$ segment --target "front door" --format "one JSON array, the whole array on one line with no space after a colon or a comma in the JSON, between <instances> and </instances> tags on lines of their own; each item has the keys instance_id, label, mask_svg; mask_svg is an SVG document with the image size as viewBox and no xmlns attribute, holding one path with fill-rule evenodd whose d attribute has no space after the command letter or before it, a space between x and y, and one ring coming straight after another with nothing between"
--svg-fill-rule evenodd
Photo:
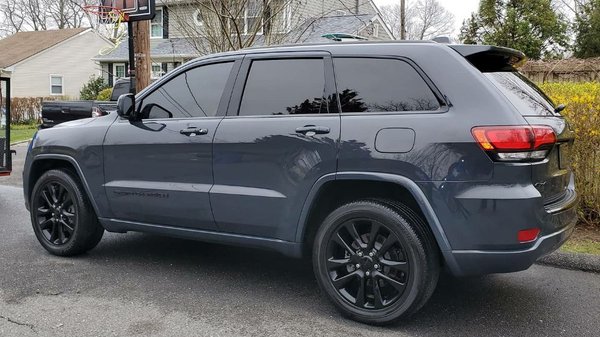
<instances>
[{"instance_id":1,"label":"front door","mask_svg":"<svg viewBox=\"0 0 600 337\"><path fill-rule=\"evenodd\" d=\"M233 233L292 241L295 236L299 215L310 189L319 178L327 174L335 173L338 142L340 135L340 120L333 94L331 59L327 53L292 53L288 55L275 54L265 55L247 55L241 67L227 115L218 128L214 143L214 184L210 196L214 216L220 230Z\"/></svg>"},{"instance_id":2,"label":"front door","mask_svg":"<svg viewBox=\"0 0 600 337\"><path fill-rule=\"evenodd\" d=\"M110 127L104 143L105 188L114 219L141 223L201 229L215 229L215 223L211 212L208 193L213 183L212 156L212 139L219 123L225 113L225 105L220 102L228 102L230 89L226 86L233 81L235 59L183 69L176 74L168 75L148 93L142 93L138 106L142 119L136 122L119 119Z\"/></svg>"}]
</instances>

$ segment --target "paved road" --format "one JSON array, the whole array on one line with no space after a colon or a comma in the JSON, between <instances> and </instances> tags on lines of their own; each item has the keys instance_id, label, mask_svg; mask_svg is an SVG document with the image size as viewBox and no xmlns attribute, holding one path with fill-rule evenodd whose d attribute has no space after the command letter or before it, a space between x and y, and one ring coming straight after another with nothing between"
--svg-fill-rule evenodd
<instances>
[{"instance_id":1,"label":"paved road","mask_svg":"<svg viewBox=\"0 0 600 337\"><path fill-rule=\"evenodd\" d=\"M319 292L308 263L261 251L228 247L141 234L107 234L97 248L84 256L73 258L58 258L47 254L36 241L29 224L28 214L24 209L20 188L0 186L0 336L311 336L597 336L600 329L600 275L541 266L535 266L525 272L465 279L443 276L429 304L415 317L392 327L376 328L343 319Z\"/></svg>"},{"instance_id":2,"label":"paved road","mask_svg":"<svg viewBox=\"0 0 600 337\"><path fill-rule=\"evenodd\" d=\"M28 146L28 142L27 142L16 145L12 145L11 150L16 150L16 155L13 155L13 171L11 175L7 177L0 177L0 185L22 186L22 171Z\"/></svg>"}]
</instances>

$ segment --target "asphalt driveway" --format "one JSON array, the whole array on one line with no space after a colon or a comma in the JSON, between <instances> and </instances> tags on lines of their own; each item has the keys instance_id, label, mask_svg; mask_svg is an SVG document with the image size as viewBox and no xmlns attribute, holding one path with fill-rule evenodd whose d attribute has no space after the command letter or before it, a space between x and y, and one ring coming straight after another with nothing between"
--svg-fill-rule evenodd
<instances>
[{"instance_id":1,"label":"asphalt driveway","mask_svg":"<svg viewBox=\"0 0 600 337\"><path fill-rule=\"evenodd\" d=\"M413 318L392 327L380 328L363 325L342 318L318 290L309 262L290 259L271 253L134 233L124 234L107 234L97 248L84 256L73 258L59 258L47 254L35 240L19 188L0 185L0 336L319 336L597 336L600 329L600 275L536 265L524 272L465 279L457 279L444 275L429 304Z\"/></svg>"},{"instance_id":2,"label":"asphalt driveway","mask_svg":"<svg viewBox=\"0 0 600 337\"><path fill-rule=\"evenodd\" d=\"M18 186L18 187L22 186L22 172L26 154L27 152L28 142L26 142L16 145L11 145L11 150L16 150L16 155L13 155L13 171L11 175L7 177L0 177L0 185Z\"/></svg>"}]
</instances>

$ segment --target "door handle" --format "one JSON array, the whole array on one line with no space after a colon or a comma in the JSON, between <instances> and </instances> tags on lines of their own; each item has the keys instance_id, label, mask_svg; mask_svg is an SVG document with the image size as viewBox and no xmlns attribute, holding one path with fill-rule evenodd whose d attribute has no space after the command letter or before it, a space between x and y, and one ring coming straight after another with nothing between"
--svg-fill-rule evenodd
<instances>
[{"instance_id":1,"label":"door handle","mask_svg":"<svg viewBox=\"0 0 600 337\"><path fill-rule=\"evenodd\" d=\"M307 126L295 128L296 133L307 135L323 134L327 134L331 131L329 127L321 126L309 125L305 125Z\"/></svg>"},{"instance_id":2,"label":"door handle","mask_svg":"<svg viewBox=\"0 0 600 337\"><path fill-rule=\"evenodd\" d=\"M208 129L193 127L188 127L188 128L180 130L180 134L188 136L190 136L204 135L208 134Z\"/></svg>"}]
</instances>

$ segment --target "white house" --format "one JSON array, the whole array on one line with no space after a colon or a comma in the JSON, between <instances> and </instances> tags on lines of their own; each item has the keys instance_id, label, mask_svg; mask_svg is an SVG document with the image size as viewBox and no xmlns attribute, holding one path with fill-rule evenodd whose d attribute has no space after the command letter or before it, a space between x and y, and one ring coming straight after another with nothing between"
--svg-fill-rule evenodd
<instances>
[{"instance_id":1,"label":"white house","mask_svg":"<svg viewBox=\"0 0 600 337\"><path fill-rule=\"evenodd\" d=\"M90 28L74 28L55 30L20 32L0 40L0 68L11 73L11 97L35 97L64 96L74 99L79 97L79 93L82 87L92 75L99 75L98 65L92 59L103 48L111 46L111 42L94 33Z\"/></svg>"}]
</instances>

